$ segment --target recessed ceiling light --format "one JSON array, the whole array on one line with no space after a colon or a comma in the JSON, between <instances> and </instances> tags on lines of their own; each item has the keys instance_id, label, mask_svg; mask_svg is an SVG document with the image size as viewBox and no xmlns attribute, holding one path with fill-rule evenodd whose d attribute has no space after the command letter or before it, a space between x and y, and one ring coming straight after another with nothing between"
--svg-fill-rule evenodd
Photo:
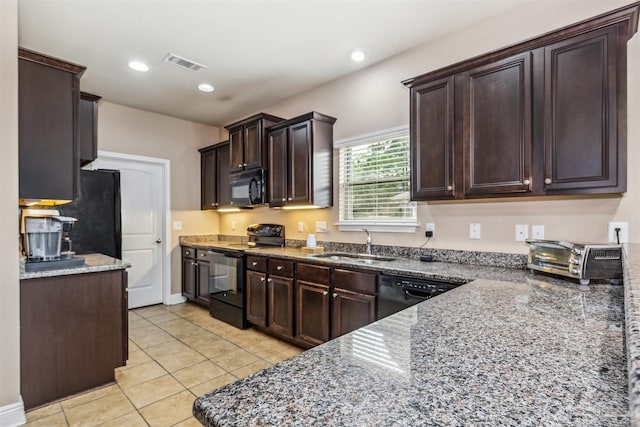
<instances>
[{"instance_id":1,"label":"recessed ceiling light","mask_svg":"<svg viewBox=\"0 0 640 427\"><path fill-rule=\"evenodd\" d=\"M351 59L355 62L360 62L364 60L367 54L366 50L358 48L359 49L354 49L351 53Z\"/></svg>"},{"instance_id":2,"label":"recessed ceiling light","mask_svg":"<svg viewBox=\"0 0 640 427\"><path fill-rule=\"evenodd\" d=\"M201 91L206 92L212 92L214 91L214 87L211 85L209 84L203 83L198 85L198 89Z\"/></svg>"},{"instance_id":3,"label":"recessed ceiling light","mask_svg":"<svg viewBox=\"0 0 640 427\"><path fill-rule=\"evenodd\" d=\"M132 61L128 63L129 67L136 71L145 72L149 70L149 67L144 63L140 61Z\"/></svg>"}]
</instances>

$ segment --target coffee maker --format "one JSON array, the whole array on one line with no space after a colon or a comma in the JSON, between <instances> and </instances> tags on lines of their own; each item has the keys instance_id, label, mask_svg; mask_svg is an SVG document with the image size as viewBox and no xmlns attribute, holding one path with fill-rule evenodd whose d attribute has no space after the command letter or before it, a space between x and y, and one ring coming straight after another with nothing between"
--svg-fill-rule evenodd
<instances>
[{"instance_id":1,"label":"coffee maker","mask_svg":"<svg viewBox=\"0 0 640 427\"><path fill-rule=\"evenodd\" d=\"M76 267L84 264L84 259L76 256L72 249L72 244L69 234L77 220L76 218L60 216L60 211L51 209L22 209L20 225L22 252L26 258L25 271L36 271Z\"/></svg>"}]
</instances>

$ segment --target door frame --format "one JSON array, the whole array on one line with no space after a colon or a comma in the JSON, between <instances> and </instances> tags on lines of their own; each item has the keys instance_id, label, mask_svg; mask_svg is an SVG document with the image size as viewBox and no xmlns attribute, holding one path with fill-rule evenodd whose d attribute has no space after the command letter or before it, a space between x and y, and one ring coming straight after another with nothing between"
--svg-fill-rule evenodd
<instances>
[{"instance_id":1,"label":"door frame","mask_svg":"<svg viewBox=\"0 0 640 427\"><path fill-rule=\"evenodd\" d=\"M179 303L184 301L183 297L173 300L171 292L171 254L170 245L168 240L171 236L171 231L170 227L171 221L170 186L170 160L166 159L144 156L135 155L98 150L98 158L117 161L120 160L157 165L162 167L162 185L163 189L162 194L162 215L161 220L162 224L161 249L163 256L162 288L163 304L168 305Z\"/></svg>"}]
</instances>

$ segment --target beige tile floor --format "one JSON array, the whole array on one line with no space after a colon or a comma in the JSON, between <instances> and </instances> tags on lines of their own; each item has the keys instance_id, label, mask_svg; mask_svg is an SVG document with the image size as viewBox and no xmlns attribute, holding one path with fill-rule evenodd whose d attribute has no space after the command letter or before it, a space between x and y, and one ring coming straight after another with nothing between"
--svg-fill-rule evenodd
<instances>
[{"instance_id":1,"label":"beige tile floor","mask_svg":"<svg viewBox=\"0 0 640 427\"><path fill-rule=\"evenodd\" d=\"M129 311L129 359L126 366L116 369L117 383L27 412L27 426L105 426L121 427L152 426L201 426L190 413L194 399L198 396L296 355L303 350L251 329L243 331L210 317L206 309L190 304L180 304L172 306L157 305Z\"/></svg>"}]
</instances>

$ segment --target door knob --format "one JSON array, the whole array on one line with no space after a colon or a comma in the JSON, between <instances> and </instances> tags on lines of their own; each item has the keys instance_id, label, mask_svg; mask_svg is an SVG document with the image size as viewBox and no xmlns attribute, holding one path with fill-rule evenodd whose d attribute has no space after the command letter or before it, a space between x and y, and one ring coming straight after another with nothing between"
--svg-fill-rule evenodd
<instances>
[{"instance_id":1,"label":"door knob","mask_svg":"<svg viewBox=\"0 0 640 427\"><path fill-rule=\"evenodd\" d=\"M158 244L162 243L162 240L161 239L157 239L155 242Z\"/></svg>"}]
</instances>

